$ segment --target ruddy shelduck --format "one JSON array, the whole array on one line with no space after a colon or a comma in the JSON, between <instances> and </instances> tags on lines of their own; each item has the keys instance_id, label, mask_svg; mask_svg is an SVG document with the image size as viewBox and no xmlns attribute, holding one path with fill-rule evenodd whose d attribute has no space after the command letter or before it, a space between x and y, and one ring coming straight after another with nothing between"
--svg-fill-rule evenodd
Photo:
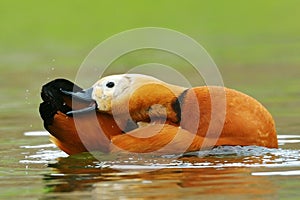
<instances>
[{"instance_id":1,"label":"ruddy shelduck","mask_svg":"<svg viewBox=\"0 0 300 200\"><path fill-rule=\"evenodd\" d=\"M45 128L51 133L53 142L66 153L73 154L85 151L120 152L143 153L179 153L195 151L216 146L227 145L239 145L243 146L254 145L274 148L278 147L275 124L271 115L263 105L250 96L229 88L213 86L205 86L190 88L186 88L166 83L153 77L139 74L123 74L104 77L98 81L90 88L85 90L64 79L55 80L43 86L42 91L42 97L44 101L40 106L40 113L44 121Z\"/></svg>"}]
</instances>

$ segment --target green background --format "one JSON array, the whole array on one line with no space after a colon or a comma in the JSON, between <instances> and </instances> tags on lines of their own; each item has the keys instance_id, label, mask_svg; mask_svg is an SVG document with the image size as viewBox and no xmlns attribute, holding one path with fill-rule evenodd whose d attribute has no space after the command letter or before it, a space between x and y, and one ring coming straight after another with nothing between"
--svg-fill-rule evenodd
<instances>
[{"instance_id":1,"label":"green background","mask_svg":"<svg viewBox=\"0 0 300 200\"><path fill-rule=\"evenodd\" d=\"M66 65L78 65L86 54L95 46L105 39L119 32L138 27L155 26L173 29L184 33L195 39L205 47L219 65L274 65L293 65L299 63L300 59L298 55L300 49L299 2L290 0L286 1L279 0L265 1L241 1L237 0L221 1L182 1L170 0L154 1L136 0L118 1L114 0L110 1L55 1L5 1L1 0L0 7L1 37L0 37L2 61L8 64L14 59L24 61L23 67L30 67L25 64L39 60L45 63L47 59L56 58L57 62L61 59L65 60Z\"/></svg>"}]
</instances>

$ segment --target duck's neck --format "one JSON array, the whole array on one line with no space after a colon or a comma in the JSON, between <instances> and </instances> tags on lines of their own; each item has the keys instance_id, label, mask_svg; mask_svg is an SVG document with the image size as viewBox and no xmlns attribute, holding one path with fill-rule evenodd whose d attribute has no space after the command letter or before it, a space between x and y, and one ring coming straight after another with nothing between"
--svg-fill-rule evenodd
<instances>
[{"instance_id":1,"label":"duck's neck","mask_svg":"<svg viewBox=\"0 0 300 200\"><path fill-rule=\"evenodd\" d=\"M180 122L181 111L180 108L180 99L181 95L187 89L182 87L171 85L167 85L152 83L154 84L148 84L141 87L134 91L130 98L129 103L129 112L132 119L137 122L142 121L151 122L158 121L162 122L163 121L169 121L173 123L177 123Z\"/></svg>"}]
</instances>

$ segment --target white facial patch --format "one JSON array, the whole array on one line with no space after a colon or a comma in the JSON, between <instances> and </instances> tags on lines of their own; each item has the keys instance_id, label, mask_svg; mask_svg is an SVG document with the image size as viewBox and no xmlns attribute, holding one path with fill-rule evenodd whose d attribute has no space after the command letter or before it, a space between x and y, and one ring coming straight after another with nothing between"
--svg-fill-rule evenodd
<instances>
[{"instance_id":1,"label":"white facial patch","mask_svg":"<svg viewBox=\"0 0 300 200\"><path fill-rule=\"evenodd\" d=\"M92 98L97 102L98 108L99 110L104 111L110 111L111 109L112 100L115 98L119 97L121 94L125 92L127 88L129 88L130 84L130 80L126 77L123 75L111 75L113 76L108 76L101 79L93 85L93 89Z\"/></svg>"},{"instance_id":2,"label":"white facial patch","mask_svg":"<svg viewBox=\"0 0 300 200\"><path fill-rule=\"evenodd\" d=\"M166 84L161 81L153 77L145 75L137 74L123 74L119 75L113 75L105 77L101 79L93 85L93 90L92 97L97 103L98 109L101 111L106 111L111 112L114 105L116 110L125 110L124 106L128 106L129 99L131 95L135 90L144 85L152 83L159 83Z\"/></svg>"}]
</instances>

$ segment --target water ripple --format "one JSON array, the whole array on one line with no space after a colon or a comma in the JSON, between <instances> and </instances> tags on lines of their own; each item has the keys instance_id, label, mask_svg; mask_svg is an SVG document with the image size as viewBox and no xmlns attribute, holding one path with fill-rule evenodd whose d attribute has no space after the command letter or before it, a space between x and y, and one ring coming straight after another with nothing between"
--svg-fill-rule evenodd
<instances>
[{"instance_id":1,"label":"water ripple","mask_svg":"<svg viewBox=\"0 0 300 200\"><path fill-rule=\"evenodd\" d=\"M282 149L283 148L276 149L254 146L221 146L210 150L191 152L180 155L148 156L133 154L128 155L120 154L116 155L110 154L101 154L100 157L101 161L97 160L86 166L82 167L99 168L103 169L106 168L121 170L152 170L164 168L219 168L242 167L268 167L272 168L277 167L300 167L300 150ZM24 146L20 147L24 149L31 149L31 153L24 158L20 163L29 164L45 164L56 163L58 158L65 158L69 156L58 149L52 144L40 144L42 145ZM278 138L281 144L300 142L297 138L300 138L300 135L279 135ZM45 136L45 132L27 132L25 136ZM86 154L83 154L79 159L87 159ZM92 157L91 159L96 159Z\"/></svg>"}]
</instances>

